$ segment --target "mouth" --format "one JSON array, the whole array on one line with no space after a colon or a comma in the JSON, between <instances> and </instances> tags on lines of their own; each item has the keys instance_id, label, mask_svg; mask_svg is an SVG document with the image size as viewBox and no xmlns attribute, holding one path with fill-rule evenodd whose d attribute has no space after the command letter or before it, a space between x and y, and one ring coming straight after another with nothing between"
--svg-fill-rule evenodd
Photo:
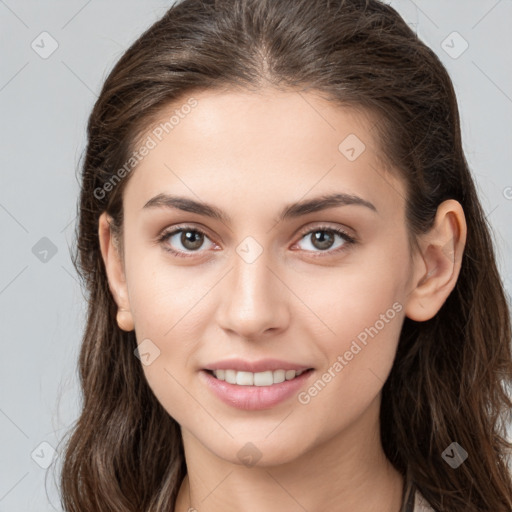
<instances>
[{"instance_id":1,"label":"mouth","mask_svg":"<svg viewBox=\"0 0 512 512\"><path fill-rule=\"evenodd\" d=\"M241 386L273 386L288 381L294 380L304 374L307 374L315 370L312 368L300 370L286 370L282 369L270 370L259 372L240 371L233 369L220 369L214 370L204 369L204 371L219 381L224 381L229 384Z\"/></svg>"},{"instance_id":2,"label":"mouth","mask_svg":"<svg viewBox=\"0 0 512 512\"><path fill-rule=\"evenodd\" d=\"M243 410L252 411L270 409L285 401L289 400L308 384L309 380L314 378L314 368L303 368L296 370L288 370L280 369L264 371L256 373L231 369L204 369L199 372L200 379L213 394L228 406Z\"/></svg>"}]
</instances>

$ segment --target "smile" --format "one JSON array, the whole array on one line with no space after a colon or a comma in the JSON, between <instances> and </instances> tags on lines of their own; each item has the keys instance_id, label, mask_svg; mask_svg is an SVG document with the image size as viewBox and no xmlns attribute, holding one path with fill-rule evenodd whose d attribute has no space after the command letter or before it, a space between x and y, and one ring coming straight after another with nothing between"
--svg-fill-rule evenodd
<instances>
[{"instance_id":1,"label":"smile","mask_svg":"<svg viewBox=\"0 0 512 512\"><path fill-rule=\"evenodd\" d=\"M313 368L300 370L284 370L280 369L255 373L244 371L239 371L227 369L203 370L199 372L200 378L214 395L228 406L248 410L260 410L272 408L296 395L305 386L315 372Z\"/></svg>"},{"instance_id":2,"label":"smile","mask_svg":"<svg viewBox=\"0 0 512 512\"><path fill-rule=\"evenodd\" d=\"M239 371L232 369L220 369L218 370L213 370L212 373L217 379L232 384L243 386L269 386L293 379L308 370L300 370L302 371L278 369L273 371L269 370L255 373L247 371Z\"/></svg>"}]
</instances>

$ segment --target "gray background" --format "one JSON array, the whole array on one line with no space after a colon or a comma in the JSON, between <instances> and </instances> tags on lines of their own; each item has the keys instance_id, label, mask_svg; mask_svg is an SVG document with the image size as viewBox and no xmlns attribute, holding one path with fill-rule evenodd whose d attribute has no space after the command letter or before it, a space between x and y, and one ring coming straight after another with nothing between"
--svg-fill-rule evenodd
<instances>
[{"instance_id":1,"label":"gray background","mask_svg":"<svg viewBox=\"0 0 512 512\"><path fill-rule=\"evenodd\" d=\"M68 427L77 418L80 401L76 367L85 315L85 304L70 258L79 186L75 177L85 145L85 123L105 77L125 50L149 26L163 15L172 2L163 0L139 1L88 0L56 1L0 0L0 115L1 121L0 145L0 228L2 248L0 255L0 316L2 356L0 363L0 512L20 512L61 510L54 480L55 471L43 469L51 461L57 462L58 453L51 453ZM500 267L509 295L512 291L512 174L509 167L512 160L512 53L512 1L508 0L398 0L391 2L448 67L458 95L466 155L475 176L484 208L494 231ZM59 47L47 57L53 43Z\"/></svg>"}]
</instances>

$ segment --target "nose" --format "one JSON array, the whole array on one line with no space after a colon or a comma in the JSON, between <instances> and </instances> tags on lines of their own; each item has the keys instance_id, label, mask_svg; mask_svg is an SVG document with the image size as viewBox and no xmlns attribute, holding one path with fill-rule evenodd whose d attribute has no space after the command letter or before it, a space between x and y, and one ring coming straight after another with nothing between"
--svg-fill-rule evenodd
<instances>
[{"instance_id":1,"label":"nose","mask_svg":"<svg viewBox=\"0 0 512 512\"><path fill-rule=\"evenodd\" d=\"M280 276L279 272L270 267L266 251L261 254L254 262L248 262L238 255L235 255L233 267L223 281L220 291L221 297L217 315L218 324L225 330L242 338L254 340L271 333L275 334L286 329L290 318L289 307L290 292L285 283L285 276Z\"/></svg>"}]
</instances>

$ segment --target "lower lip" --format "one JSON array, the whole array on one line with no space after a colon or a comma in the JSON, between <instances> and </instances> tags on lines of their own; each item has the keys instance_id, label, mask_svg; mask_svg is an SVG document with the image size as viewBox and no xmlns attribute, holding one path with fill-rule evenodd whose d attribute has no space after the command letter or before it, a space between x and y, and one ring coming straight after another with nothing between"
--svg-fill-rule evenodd
<instances>
[{"instance_id":1,"label":"lower lip","mask_svg":"<svg viewBox=\"0 0 512 512\"><path fill-rule=\"evenodd\" d=\"M205 370L201 370L200 375L215 395L222 401L228 405L241 409L248 410L261 410L270 408L286 400L299 391L306 381L312 374L313 370L304 371L301 375L290 380L286 380L281 383L268 386L246 386L231 384L225 381L219 380Z\"/></svg>"}]
</instances>

